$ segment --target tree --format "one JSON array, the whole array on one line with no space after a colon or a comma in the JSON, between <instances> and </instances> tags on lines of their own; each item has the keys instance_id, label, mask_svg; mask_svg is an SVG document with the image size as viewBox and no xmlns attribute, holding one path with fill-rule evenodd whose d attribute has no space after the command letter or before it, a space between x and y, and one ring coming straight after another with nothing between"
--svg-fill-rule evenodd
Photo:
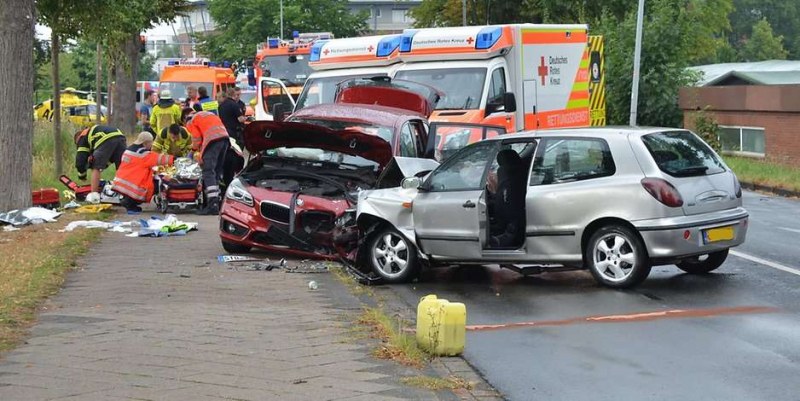
<instances>
[{"instance_id":1,"label":"tree","mask_svg":"<svg viewBox=\"0 0 800 401\"><path fill-rule=\"evenodd\" d=\"M199 36L201 52L214 59L234 61L253 58L258 44L265 41L269 37L276 37L280 35L280 25L279 0L212 0L208 2L210 14L217 26L216 32ZM282 37L291 38L291 31L310 32L330 31L337 37L347 37L356 36L366 30L366 20L369 16L364 12L354 15L347 9L347 0L284 0L284 31Z\"/></svg>"},{"instance_id":2,"label":"tree","mask_svg":"<svg viewBox=\"0 0 800 401\"><path fill-rule=\"evenodd\" d=\"M732 31L728 39L733 48L740 49L753 34L754 27L762 19L768 20L775 34L785 37L784 44L790 59L800 59L800 0L734 0L734 11L730 16Z\"/></svg>"},{"instance_id":3,"label":"tree","mask_svg":"<svg viewBox=\"0 0 800 401\"><path fill-rule=\"evenodd\" d=\"M772 28L766 18L763 18L753 26L752 34L750 38L746 40L740 51L740 59L751 62L777 59L782 60L786 59L788 53L783 46L783 36L774 36Z\"/></svg>"},{"instance_id":4,"label":"tree","mask_svg":"<svg viewBox=\"0 0 800 401\"><path fill-rule=\"evenodd\" d=\"M467 25L479 25L499 23L535 22L528 19L528 15L524 11L528 2L493 0L466 0L467 14ZM461 26L463 21L463 5L462 0L423 0L420 5L410 10L410 14L415 21L414 26L420 28L432 27Z\"/></svg>"},{"instance_id":5,"label":"tree","mask_svg":"<svg viewBox=\"0 0 800 401\"><path fill-rule=\"evenodd\" d=\"M0 63L0 156L0 189L0 212L31 206L31 188L33 133L33 121L31 109L34 80L34 54L30 45L34 43L35 7L33 0L5 0L0 10L0 59L8 62Z\"/></svg>"}]
</instances>

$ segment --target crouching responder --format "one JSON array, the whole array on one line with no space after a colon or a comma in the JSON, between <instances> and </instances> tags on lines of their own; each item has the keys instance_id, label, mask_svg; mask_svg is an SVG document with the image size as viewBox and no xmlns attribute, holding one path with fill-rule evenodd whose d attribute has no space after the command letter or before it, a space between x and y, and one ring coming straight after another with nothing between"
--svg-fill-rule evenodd
<instances>
[{"instance_id":1,"label":"crouching responder","mask_svg":"<svg viewBox=\"0 0 800 401\"><path fill-rule=\"evenodd\" d=\"M150 201L154 192L153 167L163 165L171 165L174 160L173 156L149 151L153 144L153 136L148 132L141 132L134 143L123 154L120 166L113 181L113 190L123 196L120 203L129 212L141 212L142 210L139 205Z\"/></svg>"},{"instance_id":2,"label":"crouching responder","mask_svg":"<svg viewBox=\"0 0 800 401\"><path fill-rule=\"evenodd\" d=\"M210 112L198 112L187 122L187 128L192 137L192 150L200 154L199 162L202 168L202 177L204 190L206 197L206 206L196 213L203 215L219 214L220 200L220 188L219 183L222 178L226 152L230 145L227 130L218 116Z\"/></svg>"},{"instance_id":3,"label":"crouching responder","mask_svg":"<svg viewBox=\"0 0 800 401\"><path fill-rule=\"evenodd\" d=\"M172 124L169 127L162 129L155 139L151 150L157 153L170 155L176 157L186 157L191 150L191 136L187 130L182 126L178 124Z\"/></svg>"},{"instance_id":4,"label":"crouching responder","mask_svg":"<svg viewBox=\"0 0 800 401\"><path fill-rule=\"evenodd\" d=\"M87 196L87 200L99 199L101 172L112 162L118 170L122 156L126 148L126 138L120 130L114 127L102 125L94 125L76 133L74 139L77 148L75 164L78 171L80 180L87 180L87 170L91 170L91 189L92 193Z\"/></svg>"}]
</instances>

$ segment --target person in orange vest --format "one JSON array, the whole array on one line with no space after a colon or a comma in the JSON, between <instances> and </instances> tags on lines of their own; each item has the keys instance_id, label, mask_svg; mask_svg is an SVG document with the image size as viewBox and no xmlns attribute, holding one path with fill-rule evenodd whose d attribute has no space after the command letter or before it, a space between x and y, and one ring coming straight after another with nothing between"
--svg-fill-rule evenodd
<instances>
[{"instance_id":1,"label":"person in orange vest","mask_svg":"<svg viewBox=\"0 0 800 401\"><path fill-rule=\"evenodd\" d=\"M126 149L122 157L120 166L112 183L112 189L123 196L120 203L130 213L137 213L143 211L139 205L150 201L154 192L153 167L161 165L172 165L174 161L174 156L150 151L153 141L153 136L148 132L141 132L134 143Z\"/></svg>"},{"instance_id":2,"label":"person in orange vest","mask_svg":"<svg viewBox=\"0 0 800 401\"><path fill-rule=\"evenodd\" d=\"M191 116L186 126L192 137L192 150L200 154L199 162L202 167L202 177L204 190L206 197L206 206L196 213L203 215L212 215L219 214L220 200L220 181L223 177L223 171L225 156L230 145L227 130L219 117L215 114L204 110Z\"/></svg>"}]
</instances>

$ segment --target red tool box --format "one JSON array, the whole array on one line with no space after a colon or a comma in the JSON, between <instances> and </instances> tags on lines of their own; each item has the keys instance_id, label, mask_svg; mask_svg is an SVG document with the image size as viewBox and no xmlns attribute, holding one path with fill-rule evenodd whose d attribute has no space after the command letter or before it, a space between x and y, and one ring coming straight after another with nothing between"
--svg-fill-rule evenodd
<instances>
[{"instance_id":1,"label":"red tool box","mask_svg":"<svg viewBox=\"0 0 800 401\"><path fill-rule=\"evenodd\" d=\"M43 188L38 190L32 191L32 197L33 205L48 208L57 208L60 206L60 202L59 193L57 189L53 188Z\"/></svg>"}]
</instances>

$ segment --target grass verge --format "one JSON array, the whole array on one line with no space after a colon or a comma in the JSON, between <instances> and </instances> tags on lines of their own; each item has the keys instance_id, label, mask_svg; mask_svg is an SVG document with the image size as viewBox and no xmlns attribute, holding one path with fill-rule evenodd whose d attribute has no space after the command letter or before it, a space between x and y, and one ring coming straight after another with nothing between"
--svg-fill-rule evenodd
<instances>
[{"instance_id":1,"label":"grass verge","mask_svg":"<svg viewBox=\"0 0 800 401\"><path fill-rule=\"evenodd\" d=\"M454 390L459 389L472 390L476 384L456 376L451 376L447 378L442 378L426 376L413 376L401 378L401 382L407 385L435 391L444 390Z\"/></svg>"},{"instance_id":2,"label":"grass verge","mask_svg":"<svg viewBox=\"0 0 800 401\"><path fill-rule=\"evenodd\" d=\"M9 232L0 232L0 254L5 255L0 262L0 275L3 279L0 283L0 352L10 350L23 339L28 329L35 319L37 310L48 297L57 293L65 278L66 273L75 267L76 260L88 250L91 243L101 235L102 231L89 229L71 232L59 232L69 221L87 218L85 215L68 214L61 217L58 222L25 227L19 231ZM88 217L94 219L108 219L112 213L101 213Z\"/></svg>"},{"instance_id":3,"label":"grass verge","mask_svg":"<svg viewBox=\"0 0 800 401\"><path fill-rule=\"evenodd\" d=\"M724 156L725 162L736 174L740 181L795 191L800 191L800 169L768 162L762 160L743 157L728 156Z\"/></svg>"},{"instance_id":4,"label":"grass verge","mask_svg":"<svg viewBox=\"0 0 800 401\"><path fill-rule=\"evenodd\" d=\"M372 353L376 358L393 360L406 366L422 368L431 356L419 347L414 336L404 332L404 327L408 322L386 315L381 307L365 307L356 322L369 329L371 337L379 339L381 343Z\"/></svg>"}]
</instances>

